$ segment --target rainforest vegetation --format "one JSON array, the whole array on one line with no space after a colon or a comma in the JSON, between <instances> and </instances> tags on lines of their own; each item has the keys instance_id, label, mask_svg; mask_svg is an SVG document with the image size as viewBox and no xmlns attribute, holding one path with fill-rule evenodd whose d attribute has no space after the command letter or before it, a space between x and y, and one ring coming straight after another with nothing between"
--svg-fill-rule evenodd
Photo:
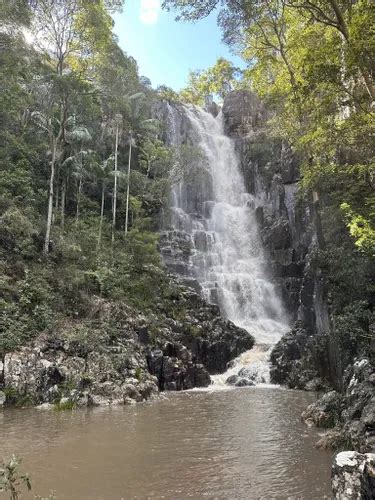
<instances>
[{"instance_id":1,"label":"rainforest vegetation","mask_svg":"<svg viewBox=\"0 0 375 500\"><path fill-rule=\"evenodd\" d=\"M375 9L371 0L341 0L193 1L165 0L162 7L175 11L180 20L196 22L216 9L224 40L247 64L241 71L222 57L213 67L191 72L187 86L179 92L162 85L154 90L148 78L139 75L136 61L119 48L113 30L112 13L121 8L123 2L76 0L1 1L1 145L0 214L1 232L1 322L0 353L6 352L68 317L85 317L93 294L112 300L123 299L141 309L152 308L155 295L168 294L167 278L160 263L157 232L167 200L171 181L193 153L177 151L162 143L162 127L151 111L158 100L179 101L203 105L209 96L222 100L231 89L248 89L257 93L271 111L269 124L272 134L287 141L301 161L301 194L320 199L324 241L319 257L335 293L337 311L353 307L368 318L371 301L370 259L374 252L374 97Z\"/></svg>"},{"instance_id":2,"label":"rainforest vegetation","mask_svg":"<svg viewBox=\"0 0 375 500\"><path fill-rule=\"evenodd\" d=\"M139 76L136 61L120 49L113 34L111 13L120 6L113 2L69 0L63 2L48 0L33 2L5 0L1 2L1 98L1 178L0 182L1 228L1 322L0 353L4 353L68 317L84 317L93 294L116 300L120 297L140 307L149 307L155 293L163 294L165 278L160 266L156 233L161 209L167 200L170 172L175 160L175 152L165 147L159 139L160 125L152 116L151 110L156 94L147 78Z\"/></svg>"},{"instance_id":3,"label":"rainforest vegetation","mask_svg":"<svg viewBox=\"0 0 375 500\"><path fill-rule=\"evenodd\" d=\"M217 373L223 374L233 360L258 343L255 334L242 328L242 317L228 322L218 304L220 291L215 276L210 305L180 278L171 275L161 260L163 238L171 232L182 248L177 248L178 266L186 271L195 233L177 225L167 227L171 187L181 180L190 180L184 187L194 199L182 216L198 231L203 254L216 238L216 228L209 236L200 209L218 203L207 186L206 198L198 199L196 187L214 177L200 148L189 143L189 116L205 116L211 125L213 116L181 105L197 105L217 114L228 96L247 96L233 107L231 116L242 113L240 102L258 103L262 116L261 131L247 127L229 140L220 127L211 162L222 167L233 161L240 175L258 172L258 158L265 157L258 179L276 179L273 192L260 183L264 200L257 206L245 181L240 196L245 195L246 224L251 217L255 237L242 244L237 235L230 240L253 256L251 245L257 246L259 261L271 269L262 306L271 305L274 284L281 298L283 280L289 286L295 320L306 305L314 318L311 329L301 320L274 341L271 362L279 365L280 381L271 378L267 351L261 359L271 382L310 391L327 390L321 406L310 405L307 422L336 429L327 446L374 451L375 393L375 268L375 120L375 3L371 0L161 0L162 9L174 13L178 22L197 22L210 15L216 15L224 41L242 61L241 69L222 56L211 67L201 68L198 53L185 87L179 90L163 85L154 88L148 77L140 74L136 60L119 46L112 16L133 0L0 0L0 406L46 405L59 410L104 404L131 404L153 398L159 391L207 387ZM30 488L29 477L18 472L19 460L15 457L0 464L0 490L19 498L19 488ZM183 130L177 146L169 139L164 109ZM291 180L281 178L284 152L294 165ZM292 193L292 206L303 216L291 218L285 202L286 192ZM254 295L245 286L243 310L247 313ZM224 162L219 144L226 144L231 158ZM185 273L188 282L200 286L199 280ZM275 237L287 240L272 248ZM168 441L174 445L174 435L168 431ZM170 237L167 250L174 256ZM242 285L237 280L234 298Z\"/></svg>"}]
</instances>

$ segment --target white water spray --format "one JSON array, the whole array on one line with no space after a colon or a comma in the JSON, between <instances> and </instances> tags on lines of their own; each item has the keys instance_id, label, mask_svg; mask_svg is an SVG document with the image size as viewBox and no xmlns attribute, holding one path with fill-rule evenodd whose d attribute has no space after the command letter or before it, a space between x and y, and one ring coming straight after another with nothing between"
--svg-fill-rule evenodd
<instances>
[{"instance_id":1,"label":"white water spray","mask_svg":"<svg viewBox=\"0 0 375 500\"><path fill-rule=\"evenodd\" d=\"M198 185L196 179L194 189L186 185L186 181L182 181L173 187L172 198L173 226L190 235L193 247L190 258L191 272L199 282L204 296L210 302L216 302L220 307L222 314L239 326L246 329L255 337L256 343L255 347L232 362L232 367L224 374L212 377L215 385L224 385L229 376L238 374L240 370L245 378L256 383L269 383L268 359L270 347L278 341L287 328L287 319L281 302L276 292L275 287L267 275L267 270L255 216L258 200L246 192L243 178L233 140L224 135L222 113L216 118L197 107L185 107L184 112L192 129L194 145L198 145L208 160L203 185Z\"/></svg>"}]
</instances>

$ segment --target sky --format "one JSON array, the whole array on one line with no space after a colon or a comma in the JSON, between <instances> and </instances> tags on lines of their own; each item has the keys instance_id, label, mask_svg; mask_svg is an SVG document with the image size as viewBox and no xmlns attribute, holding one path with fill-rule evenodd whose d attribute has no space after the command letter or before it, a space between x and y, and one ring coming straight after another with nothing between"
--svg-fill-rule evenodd
<instances>
[{"instance_id":1,"label":"sky","mask_svg":"<svg viewBox=\"0 0 375 500\"><path fill-rule=\"evenodd\" d=\"M197 23L175 22L175 12L166 12L161 9L161 0L126 0L123 12L115 15L115 32L119 39L119 45L127 54L135 58L138 64L140 75L149 77L153 87L163 84L171 87L177 91L186 86L189 70L204 69L214 64L219 56L233 61L236 66L243 67L240 59L232 55L227 47L221 41L221 29L217 26L215 13Z\"/></svg>"}]
</instances>

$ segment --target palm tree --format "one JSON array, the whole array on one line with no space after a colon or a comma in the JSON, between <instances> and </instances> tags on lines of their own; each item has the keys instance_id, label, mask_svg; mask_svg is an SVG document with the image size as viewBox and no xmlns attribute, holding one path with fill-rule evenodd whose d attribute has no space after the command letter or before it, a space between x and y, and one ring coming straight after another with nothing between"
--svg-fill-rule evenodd
<instances>
[{"instance_id":1,"label":"palm tree","mask_svg":"<svg viewBox=\"0 0 375 500\"><path fill-rule=\"evenodd\" d=\"M128 119L130 124L129 137L129 154L128 161L127 184L126 206L125 223L125 237L128 232L129 210L130 188L130 174L131 170L132 148L137 146L137 139L147 134L157 135L159 128L159 122L155 119L143 119L142 117L143 107L146 97L144 93L137 93L127 97L128 105Z\"/></svg>"},{"instance_id":2,"label":"palm tree","mask_svg":"<svg viewBox=\"0 0 375 500\"><path fill-rule=\"evenodd\" d=\"M98 234L97 243L97 255L99 255L101 245L103 221L104 217L105 197L106 188L108 180L110 174L113 170L114 155L112 153L108 158L104 160L100 163L94 163L94 166L97 180L101 183L101 197L100 218Z\"/></svg>"},{"instance_id":3,"label":"palm tree","mask_svg":"<svg viewBox=\"0 0 375 500\"><path fill-rule=\"evenodd\" d=\"M114 163L114 181L113 196L112 219L112 249L114 244L117 208L117 191L118 185L117 187L118 181L118 153L119 141L122 131L122 114L116 114L114 119L115 133Z\"/></svg>"},{"instance_id":4,"label":"palm tree","mask_svg":"<svg viewBox=\"0 0 375 500\"><path fill-rule=\"evenodd\" d=\"M83 126L75 126L67 135L67 139L78 151L64 161L63 166L67 166L71 165L73 168L73 176L78 179L76 213L75 225L78 226L80 205L83 184L83 180L87 170L86 159L94 152L91 150L83 150L84 145L91 141L91 136L87 128Z\"/></svg>"}]
</instances>

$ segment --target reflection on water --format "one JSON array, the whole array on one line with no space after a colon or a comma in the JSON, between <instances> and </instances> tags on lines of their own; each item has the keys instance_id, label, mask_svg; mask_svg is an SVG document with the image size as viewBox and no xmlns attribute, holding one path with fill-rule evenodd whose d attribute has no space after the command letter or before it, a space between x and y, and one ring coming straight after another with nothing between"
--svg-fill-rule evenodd
<instances>
[{"instance_id":1,"label":"reflection on water","mask_svg":"<svg viewBox=\"0 0 375 500\"><path fill-rule=\"evenodd\" d=\"M14 451L24 458L22 468L31 474L34 493L46 495L51 490L55 491L58 499L117 499L176 498L243 499L318 499L330 494L330 454L314 449L313 445L317 438L316 430L306 428L300 421L300 413L314 396L296 391L257 388L217 392L197 392L169 394L166 399L154 403L135 406L68 412L48 412L31 409L0 411L0 457L9 457Z\"/></svg>"}]
</instances>

